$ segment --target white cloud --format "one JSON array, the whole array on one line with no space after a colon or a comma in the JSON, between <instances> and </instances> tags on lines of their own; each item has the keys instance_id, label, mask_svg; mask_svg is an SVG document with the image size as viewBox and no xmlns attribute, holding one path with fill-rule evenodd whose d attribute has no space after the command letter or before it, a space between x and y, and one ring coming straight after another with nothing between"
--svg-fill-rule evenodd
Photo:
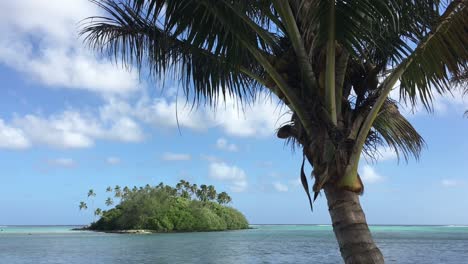
<instances>
[{"instance_id":1,"label":"white cloud","mask_svg":"<svg viewBox=\"0 0 468 264\"><path fill-rule=\"evenodd\" d=\"M23 135L23 147L33 145L43 145L61 148L86 148L94 146L96 140L111 140L125 142L141 142L144 138L144 134L141 128L141 123L148 124L158 129L168 128L173 129L177 128L176 109L176 102L169 99L157 98L152 100L145 96L134 104L110 95L105 103L95 111L88 111L71 109L49 115L35 114L28 114L20 116L14 116L12 120L3 126L11 128L15 135ZM239 110L232 108L230 113L227 109L222 110L225 120L220 117L221 110L202 107L192 110L180 101L178 109L179 126L192 130L199 131L217 127L229 134L244 137L255 137L273 135L276 127L282 124L281 119L277 124L276 110L273 101L260 103L260 108L272 110L269 114L264 113L257 117L258 110L245 110L245 119L240 119L236 114L231 121L227 116ZM217 141L217 147L230 151L239 150L236 145L222 138ZM238 130L233 129L236 123L240 126ZM228 102L234 105L233 101L229 98ZM282 114L282 119L290 117Z\"/></svg>"},{"instance_id":2,"label":"white cloud","mask_svg":"<svg viewBox=\"0 0 468 264\"><path fill-rule=\"evenodd\" d=\"M93 146L93 141L91 135L97 134L99 129L97 123L93 120L87 120L80 115L80 113L67 111L59 115L46 118L35 115L26 115L22 117L15 117L13 121L14 125L22 130L33 143L47 145L62 148L81 148Z\"/></svg>"},{"instance_id":3,"label":"white cloud","mask_svg":"<svg viewBox=\"0 0 468 264\"><path fill-rule=\"evenodd\" d=\"M247 106L242 109L235 98L227 97L225 104L221 103L215 108L205 107L193 108L180 98L178 100L172 99L157 98L152 100L144 99L138 102L135 109L134 115L140 118L140 120L158 127L164 127L173 128L178 126L200 131L205 130L209 128L218 127L229 135L244 137L262 137L270 135L274 135L276 127L290 119L290 116L286 114L277 107L277 101L266 99L267 95L263 92L255 104Z\"/></svg>"},{"instance_id":4,"label":"white cloud","mask_svg":"<svg viewBox=\"0 0 468 264\"><path fill-rule=\"evenodd\" d=\"M397 158L397 155L393 148L387 147L378 147L377 150L377 159L378 161L382 161L393 160Z\"/></svg>"},{"instance_id":5,"label":"white cloud","mask_svg":"<svg viewBox=\"0 0 468 264\"><path fill-rule=\"evenodd\" d=\"M167 152L162 155L162 160L169 161L186 161L191 160L191 155L187 154L177 153L171 153Z\"/></svg>"},{"instance_id":6,"label":"white cloud","mask_svg":"<svg viewBox=\"0 0 468 264\"><path fill-rule=\"evenodd\" d=\"M278 182L274 182L273 185L274 189L279 192L287 192L289 190L288 186L282 183Z\"/></svg>"},{"instance_id":7,"label":"white cloud","mask_svg":"<svg viewBox=\"0 0 468 264\"><path fill-rule=\"evenodd\" d=\"M81 0L69 1L65 4L60 0L39 1L35 0L20 0L18 1L0 1L0 29L2 33L0 37L0 62L28 75L34 79L50 86L68 88L89 90L95 92L109 94L126 94L138 90L138 78L137 74L115 67L110 61L99 59L88 49L83 44L83 40L78 37L79 22L90 16L99 15L99 9L89 1Z\"/></svg>"},{"instance_id":8,"label":"white cloud","mask_svg":"<svg viewBox=\"0 0 468 264\"><path fill-rule=\"evenodd\" d=\"M468 109L468 96L463 95L463 89L460 87L456 87L452 89L452 93L446 93L441 95L436 92L433 93L433 99L432 99L434 114L437 115L443 115L449 112L453 112L461 116L466 109ZM421 102L418 101L416 105L406 104L401 101L399 108L400 112L405 116L419 116L428 114ZM397 101L400 101L399 81L395 86L396 87L390 93L389 97Z\"/></svg>"},{"instance_id":9,"label":"white cloud","mask_svg":"<svg viewBox=\"0 0 468 264\"><path fill-rule=\"evenodd\" d=\"M49 164L60 167L70 168L76 166L76 164L74 160L69 158L56 158L58 159L49 160Z\"/></svg>"},{"instance_id":10,"label":"white cloud","mask_svg":"<svg viewBox=\"0 0 468 264\"><path fill-rule=\"evenodd\" d=\"M385 178L376 172L374 168L368 165L364 165L361 170L360 175L361 178L364 183L376 183L381 181Z\"/></svg>"},{"instance_id":11,"label":"white cloud","mask_svg":"<svg viewBox=\"0 0 468 264\"><path fill-rule=\"evenodd\" d=\"M200 159L210 162L220 162L223 160L218 157L213 155L209 155L201 154L200 157Z\"/></svg>"},{"instance_id":12,"label":"white cloud","mask_svg":"<svg viewBox=\"0 0 468 264\"><path fill-rule=\"evenodd\" d=\"M134 115L138 117L141 120L156 127L174 128L178 126L188 128L194 130L205 130L210 126L210 122L206 117L204 112L193 109L181 100L177 101L171 101L168 99L162 98L158 98L151 100L144 98L136 104Z\"/></svg>"},{"instance_id":13,"label":"white cloud","mask_svg":"<svg viewBox=\"0 0 468 264\"><path fill-rule=\"evenodd\" d=\"M94 146L96 140L110 140L124 142L138 142L144 139L143 133L139 125L133 120L126 116L115 117L112 119L103 119L91 113L84 113L74 110L67 110L60 113L47 116L36 114L29 114L22 116L16 116L11 120L10 124L6 124L0 118L0 142L3 142L0 146L14 148L25 148L34 145L44 145L59 148L86 148Z\"/></svg>"},{"instance_id":14,"label":"white cloud","mask_svg":"<svg viewBox=\"0 0 468 264\"><path fill-rule=\"evenodd\" d=\"M453 179L443 179L441 182L442 186L447 187L456 187L463 186L465 182L461 180Z\"/></svg>"},{"instance_id":15,"label":"white cloud","mask_svg":"<svg viewBox=\"0 0 468 264\"><path fill-rule=\"evenodd\" d=\"M111 165L116 165L121 163L121 159L117 157L108 157L107 159L106 157L106 162Z\"/></svg>"},{"instance_id":16,"label":"white cloud","mask_svg":"<svg viewBox=\"0 0 468 264\"><path fill-rule=\"evenodd\" d=\"M113 117L121 115L127 115L159 129L164 128L174 129L178 126L182 128L187 128L196 131L204 131L210 128L218 127L229 135L241 137L262 137L274 135L276 129L283 123L290 119L290 115L279 109L277 101L272 99L267 99L266 93L259 93L257 102L251 106L246 106L242 109L235 98L227 97L225 105L221 103L215 108L206 107L202 106L193 108L189 105L180 97L176 102L176 98L159 98L151 99L147 97L143 97L133 106L122 100L114 98L110 99L100 110L103 117ZM233 151L236 146L227 143L226 147Z\"/></svg>"},{"instance_id":17,"label":"white cloud","mask_svg":"<svg viewBox=\"0 0 468 264\"><path fill-rule=\"evenodd\" d=\"M246 173L240 168L236 166L230 166L223 162L212 162L209 167L209 177L216 180L227 182L230 186L231 191L236 192L242 192L246 190L248 185Z\"/></svg>"},{"instance_id":18,"label":"white cloud","mask_svg":"<svg viewBox=\"0 0 468 264\"><path fill-rule=\"evenodd\" d=\"M234 152L238 151L238 147L234 144L233 143L229 143L225 138L219 138L216 143L216 147L221 150L229 151L230 152Z\"/></svg>"},{"instance_id":19,"label":"white cloud","mask_svg":"<svg viewBox=\"0 0 468 264\"><path fill-rule=\"evenodd\" d=\"M285 109L279 107L278 101L275 99L270 99L266 93L260 93L256 102L252 104L242 107L235 98L230 97L226 97L226 101L225 105L220 104L217 108L215 112L211 112L211 119L219 125L228 135L244 137L262 137L274 135L276 129L282 124L290 120L290 115L285 113Z\"/></svg>"},{"instance_id":20,"label":"white cloud","mask_svg":"<svg viewBox=\"0 0 468 264\"><path fill-rule=\"evenodd\" d=\"M288 181L289 185L292 187L297 187L302 186L302 182L301 182L300 178L295 178L297 179Z\"/></svg>"},{"instance_id":21,"label":"white cloud","mask_svg":"<svg viewBox=\"0 0 468 264\"><path fill-rule=\"evenodd\" d=\"M191 111L189 107L181 100L177 102L164 98L157 98L151 99L146 96L144 96L133 105L132 105L125 101L114 97L109 99L100 109L100 113L103 119L113 119L118 116L129 116L157 128L176 128L178 125L182 128L187 128L200 131L209 128L209 123L203 111Z\"/></svg>"},{"instance_id":22,"label":"white cloud","mask_svg":"<svg viewBox=\"0 0 468 264\"><path fill-rule=\"evenodd\" d=\"M273 162L271 161L261 161L263 162L259 162L256 164L260 167L267 168L269 168L273 166Z\"/></svg>"},{"instance_id":23,"label":"white cloud","mask_svg":"<svg viewBox=\"0 0 468 264\"><path fill-rule=\"evenodd\" d=\"M25 149L31 146L29 141L22 130L6 125L2 119L0 119L0 148L13 149Z\"/></svg>"}]
</instances>

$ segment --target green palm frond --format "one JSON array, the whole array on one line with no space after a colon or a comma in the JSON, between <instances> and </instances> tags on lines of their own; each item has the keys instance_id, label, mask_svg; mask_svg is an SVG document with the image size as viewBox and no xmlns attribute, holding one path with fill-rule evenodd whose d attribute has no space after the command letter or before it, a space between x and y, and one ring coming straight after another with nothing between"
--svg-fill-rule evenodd
<instances>
[{"instance_id":1,"label":"green palm frond","mask_svg":"<svg viewBox=\"0 0 468 264\"><path fill-rule=\"evenodd\" d=\"M384 143L393 149L399 158L403 156L406 161L408 161L409 157L413 156L417 159L419 159L421 151L425 144L424 140L421 136L403 115L399 111L396 102L391 100L387 100L378 115L373 125L375 135L379 140L375 141L380 144ZM371 155L375 154L375 152L367 152Z\"/></svg>"},{"instance_id":2,"label":"green palm frond","mask_svg":"<svg viewBox=\"0 0 468 264\"><path fill-rule=\"evenodd\" d=\"M399 79L401 81L400 90L400 94L404 100L409 100L414 105L417 99L421 100L426 109L430 110L433 90L439 93L450 91L451 87L449 83L451 76L457 76L466 71L468 55L468 36L465 31L468 28L467 9L468 0L461 0L459 1L452 1L443 14L435 21L431 31L418 44L412 53L396 66L380 85L376 93L370 93L369 100L372 106L363 123L356 139L356 142L350 159L350 163L356 165L359 160L360 155L366 141L373 125L381 109L384 105L391 90ZM357 168L356 166L348 170L350 175L355 178Z\"/></svg>"},{"instance_id":3,"label":"green palm frond","mask_svg":"<svg viewBox=\"0 0 468 264\"><path fill-rule=\"evenodd\" d=\"M465 73L468 68L467 59L468 61L468 1L464 0L460 1L453 1L447 8L443 16L438 19L439 22L435 28L423 39L409 59L404 72L400 79L401 83L400 90L402 98L410 101L413 105L419 99L428 110L431 110L431 103L434 92L443 93L451 90L452 86L450 82L451 78L457 78Z\"/></svg>"},{"instance_id":4,"label":"green palm frond","mask_svg":"<svg viewBox=\"0 0 468 264\"><path fill-rule=\"evenodd\" d=\"M384 26L394 31L398 28L398 10L395 9L395 1L383 1L361 0L352 1L336 0L334 8L336 41L345 46L349 52L357 57L361 57L366 52L365 48L374 43L375 25ZM331 5L329 0L317 0L315 1L304 0L300 1L293 1L293 8L297 11L298 22L307 39L313 39L313 43L309 43L310 50L322 46L326 43L329 30L329 21Z\"/></svg>"},{"instance_id":5,"label":"green palm frond","mask_svg":"<svg viewBox=\"0 0 468 264\"><path fill-rule=\"evenodd\" d=\"M145 65L154 76L162 78L168 74L175 79L181 81L187 96L193 89L196 102L203 98L210 103L216 103L219 95L234 94L241 98L254 95L255 88L259 86L259 78L251 78L263 75L263 70L245 47L245 43L250 43L260 51L272 48L278 38L264 29L261 24L250 25L232 14L233 3L225 1L137 1L117 2L109 0L93 1L111 17L96 17L90 18L81 33L85 36L85 40L92 48L110 56L128 66L136 65L141 70ZM245 8L241 12L252 15L246 18L264 24L256 13L255 5L241 5L239 0L235 8Z\"/></svg>"}]
</instances>

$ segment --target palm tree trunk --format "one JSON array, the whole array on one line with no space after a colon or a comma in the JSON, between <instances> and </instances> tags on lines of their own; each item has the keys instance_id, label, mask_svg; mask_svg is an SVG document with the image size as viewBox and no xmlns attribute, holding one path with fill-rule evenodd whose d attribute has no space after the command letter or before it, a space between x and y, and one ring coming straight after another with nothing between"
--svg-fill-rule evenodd
<instances>
[{"instance_id":1,"label":"palm tree trunk","mask_svg":"<svg viewBox=\"0 0 468 264\"><path fill-rule=\"evenodd\" d=\"M366 221L365 215L360 205L358 194L329 185L324 188L335 235L339 245L341 254L343 259L346 264L384 264L384 259L382 253L373 241L371 234Z\"/></svg>"}]
</instances>

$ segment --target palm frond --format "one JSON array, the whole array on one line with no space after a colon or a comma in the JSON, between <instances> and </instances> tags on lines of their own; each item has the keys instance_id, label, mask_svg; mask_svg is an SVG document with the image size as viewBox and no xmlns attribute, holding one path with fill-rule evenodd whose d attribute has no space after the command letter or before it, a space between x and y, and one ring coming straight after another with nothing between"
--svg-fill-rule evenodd
<instances>
[{"instance_id":1,"label":"palm frond","mask_svg":"<svg viewBox=\"0 0 468 264\"><path fill-rule=\"evenodd\" d=\"M439 8L441 4L441 0L420 0L416 1L400 0L393 0L388 2L388 6L396 24L388 23L380 23L380 20L371 20L369 27L369 37L372 41L366 42L365 49L365 54L361 54L369 61L383 70L387 65L396 65L400 63L411 54L413 46L423 40L437 22L440 16L439 12Z\"/></svg>"},{"instance_id":2,"label":"palm frond","mask_svg":"<svg viewBox=\"0 0 468 264\"><path fill-rule=\"evenodd\" d=\"M198 103L202 99L215 104L220 95L233 94L242 99L251 97L255 95L255 88L261 85L253 76L262 76L265 72L251 56L243 43L247 42L262 50L270 48L269 43L273 45L276 40L274 35L261 28L260 24L257 32L243 20L231 16L232 7L223 1L127 1L95 0L94 2L105 11L108 17L95 17L88 19L81 33L85 36L85 41L94 49L111 57L127 66L136 65L141 72L145 65L152 75L161 78L168 74L182 83L186 96L194 90L194 101ZM255 14L255 7L244 5L245 10L240 10L252 15L252 20L259 16ZM258 36L260 31L263 37ZM257 19L261 24L261 19Z\"/></svg>"},{"instance_id":3,"label":"palm frond","mask_svg":"<svg viewBox=\"0 0 468 264\"><path fill-rule=\"evenodd\" d=\"M398 65L385 79L378 88L377 92L373 94L375 98L369 98L373 101L372 106L356 138L356 142L350 158L350 164L357 164L363 147L374 123L386 101L389 93L399 79L401 81L400 92L404 100L409 99L414 106L416 99L420 99L426 108L430 109L433 90L440 93L450 91L449 79L449 75L457 76L466 70L468 38L465 32L467 26L467 6L468 0L453 1L445 11L430 33L419 43L415 50ZM354 176L357 167L354 167L349 175Z\"/></svg>"},{"instance_id":4,"label":"palm frond","mask_svg":"<svg viewBox=\"0 0 468 264\"><path fill-rule=\"evenodd\" d=\"M419 160L421 151L425 144L424 140L421 136L403 115L399 111L396 102L388 99L382 107L373 125L374 133L370 133L371 137L366 141L367 146L372 144L370 143L376 143L376 145L383 145L385 144L392 148L396 153L399 159L403 156L406 161L412 156ZM373 156L376 152L367 151L368 155ZM375 134L375 139L371 136Z\"/></svg>"},{"instance_id":5,"label":"palm frond","mask_svg":"<svg viewBox=\"0 0 468 264\"><path fill-rule=\"evenodd\" d=\"M457 78L467 72L468 50L468 1L463 0L461 1L453 1L447 8L443 15L441 16L437 25L421 42L409 59L405 70L401 77L400 94L404 100L409 100L414 105L419 99L427 109L431 110L431 103L434 92L441 93L448 92L453 87L449 81L453 78Z\"/></svg>"},{"instance_id":6,"label":"palm frond","mask_svg":"<svg viewBox=\"0 0 468 264\"><path fill-rule=\"evenodd\" d=\"M394 1L383 1L361 0L352 1L340 0L335 1L336 33L336 41L344 46L352 56L361 57L366 52L365 47L374 43L373 37L377 20L380 25L384 25L395 30L398 25L398 19ZM311 1L301 0L296 6L298 20L307 39L313 39L312 48L323 46L327 41L329 21L328 20L332 6L329 0L321 0Z\"/></svg>"}]
</instances>

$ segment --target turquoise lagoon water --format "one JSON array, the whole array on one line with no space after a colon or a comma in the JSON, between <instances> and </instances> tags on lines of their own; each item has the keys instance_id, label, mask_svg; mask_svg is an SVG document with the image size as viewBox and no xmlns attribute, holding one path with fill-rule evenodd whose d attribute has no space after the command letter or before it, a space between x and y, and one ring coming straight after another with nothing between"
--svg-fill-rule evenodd
<instances>
[{"instance_id":1,"label":"turquoise lagoon water","mask_svg":"<svg viewBox=\"0 0 468 264\"><path fill-rule=\"evenodd\" d=\"M224 264L239 263L342 263L331 227L326 225L252 225L254 229L238 231L220 232L135 235L108 234L82 231L71 231L71 226L0 226L0 264L72 264L95 263L105 264L124 263L136 264L145 263L216 263ZM468 227L462 226L371 226L376 241L386 257L386 263L468 264Z\"/></svg>"}]
</instances>

